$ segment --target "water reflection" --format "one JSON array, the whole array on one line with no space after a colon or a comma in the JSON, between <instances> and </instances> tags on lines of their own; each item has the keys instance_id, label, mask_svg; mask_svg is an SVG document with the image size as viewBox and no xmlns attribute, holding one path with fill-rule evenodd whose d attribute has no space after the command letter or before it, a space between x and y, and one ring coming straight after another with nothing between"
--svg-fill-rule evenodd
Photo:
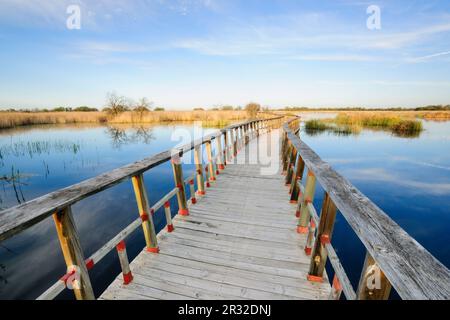
<instances>
[{"instance_id":1,"label":"water reflection","mask_svg":"<svg viewBox=\"0 0 450 320\"><path fill-rule=\"evenodd\" d=\"M192 133L195 129L190 125L131 126L127 125L101 126L43 126L0 131L0 150L2 150L2 164L0 168L0 208L7 208L92 177L163 151L179 143L172 140L172 131L179 129ZM61 277L65 272L65 266L51 217L43 221L22 233L0 244L0 298L35 298ZM78 203L73 206L74 217L80 234L80 240L87 256L91 254L136 218L138 214L132 187L129 182L124 182ZM154 203L174 187L170 163L165 163L145 173L150 202ZM91 271L93 285L97 294L101 293L120 270L116 255L113 251L98 265ZM130 259L134 258L144 246L143 234L138 230L127 239L127 251ZM155 213L155 225L158 230L164 226L164 211ZM74 298L70 291L63 293L63 298ZM185 175L190 174L193 169L185 165ZM212 128L204 130L203 134L208 134L217 129ZM176 213L176 202L172 202L173 212Z\"/></svg>"},{"instance_id":2,"label":"water reflection","mask_svg":"<svg viewBox=\"0 0 450 320\"><path fill-rule=\"evenodd\" d=\"M106 129L106 134L110 137L112 144L113 148L120 148L123 144L137 143L141 142L145 144L149 144L153 140L155 140L155 137L153 133L153 128L149 127L140 126L129 128L130 127L112 126L108 126Z\"/></svg>"}]
</instances>

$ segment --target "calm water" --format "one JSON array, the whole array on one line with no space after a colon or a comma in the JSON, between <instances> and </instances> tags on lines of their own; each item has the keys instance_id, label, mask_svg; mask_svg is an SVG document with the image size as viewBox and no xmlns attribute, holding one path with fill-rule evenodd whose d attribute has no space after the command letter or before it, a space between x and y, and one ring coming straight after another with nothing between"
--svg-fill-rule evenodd
<instances>
[{"instance_id":1,"label":"calm water","mask_svg":"<svg viewBox=\"0 0 450 320\"><path fill-rule=\"evenodd\" d=\"M302 131L302 137L319 155L353 183L441 261L450 268L450 233L450 122L424 122L425 131L417 138L399 138L384 132L362 131L359 135L337 136L325 132L317 135L309 135ZM177 144L172 135L177 132L194 131L191 126L159 126L143 128L118 128L78 126L74 127L60 127L51 126L32 129L23 129L0 132L0 207L6 208L137 160L166 149ZM51 218L0 244L0 298L35 298L66 272L64 262ZM89 256L137 217L137 211L130 181L126 182L76 204L73 209L85 256ZM343 217L338 215L333 240L339 256L351 279L356 287L364 257L364 248ZM168 163L151 170L145 174L147 189L152 204L173 187L171 167ZM94 289L98 296L121 270L114 251L90 271ZM142 232L138 230L126 240L129 258L136 256L144 246ZM159 230L165 221L161 210L154 216ZM318 209L323 196L323 190L317 190L315 204ZM185 176L192 172L192 166L185 166ZM61 298L72 298L72 292L64 293ZM215 129L208 129L203 132L208 133Z\"/></svg>"}]
</instances>

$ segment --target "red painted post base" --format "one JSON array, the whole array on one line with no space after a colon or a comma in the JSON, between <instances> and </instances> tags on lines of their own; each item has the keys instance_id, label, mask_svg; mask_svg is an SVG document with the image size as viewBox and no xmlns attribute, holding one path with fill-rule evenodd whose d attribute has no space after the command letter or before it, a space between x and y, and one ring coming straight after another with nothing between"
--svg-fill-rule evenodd
<instances>
[{"instance_id":1,"label":"red painted post base","mask_svg":"<svg viewBox=\"0 0 450 320\"><path fill-rule=\"evenodd\" d=\"M290 203L295 204L299 203L298 202L297 200L290 200Z\"/></svg>"},{"instance_id":2,"label":"red painted post base","mask_svg":"<svg viewBox=\"0 0 450 320\"><path fill-rule=\"evenodd\" d=\"M167 225L167 232L171 233L172 232L174 231L174 228L172 224L168 224L170 225Z\"/></svg>"},{"instance_id":3,"label":"red painted post base","mask_svg":"<svg viewBox=\"0 0 450 320\"><path fill-rule=\"evenodd\" d=\"M305 247L304 252L305 250L305 254L309 256L310 254L311 256L312 248L306 247Z\"/></svg>"},{"instance_id":4,"label":"red painted post base","mask_svg":"<svg viewBox=\"0 0 450 320\"><path fill-rule=\"evenodd\" d=\"M189 214L189 210L187 209L180 209L178 212L178 214L184 216L188 216Z\"/></svg>"},{"instance_id":5,"label":"red painted post base","mask_svg":"<svg viewBox=\"0 0 450 320\"><path fill-rule=\"evenodd\" d=\"M219 168L220 170L224 170L225 168L226 167L222 164L219 164Z\"/></svg>"},{"instance_id":6,"label":"red painted post base","mask_svg":"<svg viewBox=\"0 0 450 320\"><path fill-rule=\"evenodd\" d=\"M159 247L155 247L151 248L147 248L146 251L150 253L159 253Z\"/></svg>"},{"instance_id":7,"label":"red painted post base","mask_svg":"<svg viewBox=\"0 0 450 320\"><path fill-rule=\"evenodd\" d=\"M210 180L211 181L216 181L216 178L215 177L211 177Z\"/></svg>"},{"instance_id":8,"label":"red painted post base","mask_svg":"<svg viewBox=\"0 0 450 320\"><path fill-rule=\"evenodd\" d=\"M295 215L298 219L300 216L300 212L301 211L297 210Z\"/></svg>"},{"instance_id":9,"label":"red painted post base","mask_svg":"<svg viewBox=\"0 0 450 320\"><path fill-rule=\"evenodd\" d=\"M133 278L131 271L126 274L123 274L123 284L126 285L127 285L132 282Z\"/></svg>"},{"instance_id":10,"label":"red painted post base","mask_svg":"<svg viewBox=\"0 0 450 320\"><path fill-rule=\"evenodd\" d=\"M297 227L297 233L304 234L308 233L309 232L309 228L308 227L298 226Z\"/></svg>"},{"instance_id":11,"label":"red painted post base","mask_svg":"<svg viewBox=\"0 0 450 320\"><path fill-rule=\"evenodd\" d=\"M196 198L191 198L191 202L192 204L196 204L197 202Z\"/></svg>"},{"instance_id":12,"label":"red painted post base","mask_svg":"<svg viewBox=\"0 0 450 320\"><path fill-rule=\"evenodd\" d=\"M201 196L207 195L206 194L206 192L204 191L197 191L197 194Z\"/></svg>"},{"instance_id":13,"label":"red painted post base","mask_svg":"<svg viewBox=\"0 0 450 320\"><path fill-rule=\"evenodd\" d=\"M311 275L308 274L307 279L309 281L313 282L317 282L322 283L323 281L323 277L322 277Z\"/></svg>"}]
</instances>

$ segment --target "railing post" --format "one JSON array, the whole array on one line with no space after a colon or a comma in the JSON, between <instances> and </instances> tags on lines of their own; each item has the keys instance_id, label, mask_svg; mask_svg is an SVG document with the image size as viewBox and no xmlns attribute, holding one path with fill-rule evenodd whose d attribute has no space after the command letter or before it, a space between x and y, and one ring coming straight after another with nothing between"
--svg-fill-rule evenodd
<instances>
[{"instance_id":1,"label":"railing post","mask_svg":"<svg viewBox=\"0 0 450 320\"><path fill-rule=\"evenodd\" d=\"M322 280L324 270L327 259L327 255L326 244L331 242L332 235L337 209L334 203L326 191L323 202L321 211L316 240L314 244L310 266L308 278L313 281Z\"/></svg>"},{"instance_id":2,"label":"railing post","mask_svg":"<svg viewBox=\"0 0 450 320\"><path fill-rule=\"evenodd\" d=\"M174 229L172 220L171 213L170 202L168 201L166 201L164 205L165 214L167 227L167 232L172 233Z\"/></svg>"},{"instance_id":3,"label":"railing post","mask_svg":"<svg viewBox=\"0 0 450 320\"><path fill-rule=\"evenodd\" d=\"M179 209L178 214L182 215L183 216L187 216L189 215L189 211L187 207L186 195L184 181L182 168L181 159L179 155L177 155L172 158L171 162L172 162L173 173L175 185L178 188L177 197Z\"/></svg>"},{"instance_id":4,"label":"railing post","mask_svg":"<svg viewBox=\"0 0 450 320\"><path fill-rule=\"evenodd\" d=\"M223 170L225 169L224 164L224 163L221 140L221 135L217 135L219 136L216 136L216 143L218 158L217 163L218 169L222 171Z\"/></svg>"},{"instance_id":5,"label":"railing post","mask_svg":"<svg viewBox=\"0 0 450 320\"><path fill-rule=\"evenodd\" d=\"M339 300L342 292L343 290L342 286L338 278L335 273L333 278L331 291L330 293L329 300Z\"/></svg>"},{"instance_id":6,"label":"railing post","mask_svg":"<svg viewBox=\"0 0 450 320\"><path fill-rule=\"evenodd\" d=\"M312 171L308 170L307 180L305 187L305 192L303 198L301 202L299 202L299 207L297 211L299 212L299 220L297 228L297 233L308 233L308 224L310 220L310 215L307 206L308 203L312 203L314 198L316 178Z\"/></svg>"},{"instance_id":7,"label":"railing post","mask_svg":"<svg viewBox=\"0 0 450 320\"><path fill-rule=\"evenodd\" d=\"M391 289L391 285L389 281L383 272L379 267L371 255L367 252L362 272L357 291L357 300L385 300L389 298L390 293Z\"/></svg>"},{"instance_id":8,"label":"railing post","mask_svg":"<svg viewBox=\"0 0 450 320\"><path fill-rule=\"evenodd\" d=\"M298 184L301 180L303 177L303 173L305 164L300 154L299 153L297 161L295 174L293 176L291 183L291 187L290 191L291 195L290 202L293 203L297 203L300 193L300 188Z\"/></svg>"},{"instance_id":9,"label":"railing post","mask_svg":"<svg viewBox=\"0 0 450 320\"><path fill-rule=\"evenodd\" d=\"M229 143L228 132L229 131L225 130L224 135L224 160L225 166L229 161L229 151L228 147Z\"/></svg>"},{"instance_id":10,"label":"railing post","mask_svg":"<svg viewBox=\"0 0 450 320\"><path fill-rule=\"evenodd\" d=\"M197 193L202 196L206 194L205 189L205 182L203 174L203 163L202 159L201 146L196 146L194 150L194 160L196 168L197 183L197 187L198 189Z\"/></svg>"},{"instance_id":11,"label":"railing post","mask_svg":"<svg viewBox=\"0 0 450 320\"><path fill-rule=\"evenodd\" d=\"M283 154L282 162L283 166L283 172L281 173L285 174L287 173L288 165L288 160L291 153L293 147L291 142L289 139L287 142L287 147L286 145L285 151Z\"/></svg>"},{"instance_id":12,"label":"railing post","mask_svg":"<svg viewBox=\"0 0 450 320\"><path fill-rule=\"evenodd\" d=\"M158 253L159 251L155 229L152 216L153 214L150 209L147 193L145 189L144 179L142 174L132 177L132 182L134 190L139 212L142 222L142 226L146 243L146 248L148 252Z\"/></svg>"},{"instance_id":13,"label":"railing post","mask_svg":"<svg viewBox=\"0 0 450 320\"><path fill-rule=\"evenodd\" d=\"M71 284L73 287L75 296L77 300L94 300L95 298L89 276L79 239L77 229L75 225L70 207L67 207L53 214L54 221L59 241L67 268L68 274L75 274L74 280Z\"/></svg>"},{"instance_id":14,"label":"railing post","mask_svg":"<svg viewBox=\"0 0 450 320\"><path fill-rule=\"evenodd\" d=\"M190 179L192 180L189 180L190 193L191 197L191 204L196 204L197 201L195 196L195 192L194 179Z\"/></svg>"},{"instance_id":15,"label":"railing post","mask_svg":"<svg viewBox=\"0 0 450 320\"><path fill-rule=\"evenodd\" d=\"M126 245L124 239L117 244L116 249L118 254L119 260L121 266L123 278L123 283L124 285L128 285L133 279L133 277L129 266L129 262L126 250Z\"/></svg>"},{"instance_id":16,"label":"railing post","mask_svg":"<svg viewBox=\"0 0 450 320\"><path fill-rule=\"evenodd\" d=\"M233 133L233 138L232 142L233 144L233 156L236 157L237 155L237 140L238 138L237 133L237 129L232 129Z\"/></svg>"},{"instance_id":17,"label":"railing post","mask_svg":"<svg viewBox=\"0 0 450 320\"><path fill-rule=\"evenodd\" d=\"M208 141L204 144L206 145L206 149L208 161L208 165L209 171L208 169L209 175L209 180L211 181L215 181L216 179L215 175L213 159L211 143L212 142Z\"/></svg>"},{"instance_id":18,"label":"railing post","mask_svg":"<svg viewBox=\"0 0 450 320\"><path fill-rule=\"evenodd\" d=\"M285 181L285 185L289 187L292 181L292 178L294 170L295 161L297 158L297 152L296 148L292 146L290 155L288 155L288 160L286 176Z\"/></svg>"},{"instance_id":19,"label":"railing post","mask_svg":"<svg viewBox=\"0 0 450 320\"><path fill-rule=\"evenodd\" d=\"M234 159L232 158L235 156L234 151L234 129L230 129L230 155L230 159Z\"/></svg>"}]
</instances>

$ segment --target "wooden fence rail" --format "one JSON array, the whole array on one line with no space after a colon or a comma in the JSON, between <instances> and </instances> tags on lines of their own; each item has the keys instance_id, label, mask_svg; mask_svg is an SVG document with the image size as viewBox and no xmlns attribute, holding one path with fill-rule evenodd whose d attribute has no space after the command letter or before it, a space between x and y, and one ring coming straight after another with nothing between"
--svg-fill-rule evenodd
<instances>
[{"instance_id":1,"label":"wooden fence rail","mask_svg":"<svg viewBox=\"0 0 450 320\"><path fill-rule=\"evenodd\" d=\"M297 232L310 233L305 250L307 254L311 253L311 264L308 278L312 281L322 281L325 264L328 257L336 275L333 284L333 297L338 298L342 290L348 299L388 299L391 285L403 299L450 299L450 271L379 208L347 180L334 170L299 138L296 123L299 119L295 118L283 125L283 137L281 153L283 168L287 175L295 175L286 181L297 181L300 192L291 196L291 201L298 201L297 215L299 219ZM367 249L367 254L358 288L355 292L331 244L334 221L338 209ZM325 195L320 216L318 216L312 204L316 180L325 191ZM301 173L305 165L308 171L305 187L301 183Z\"/></svg>"},{"instance_id":2,"label":"wooden fence rail","mask_svg":"<svg viewBox=\"0 0 450 320\"><path fill-rule=\"evenodd\" d=\"M111 171L60 190L48 194L25 203L0 212L0 241L7 239L27 229L52 215L54 219L57 232L64 258L69 272L42 294L37 299L53 299L65 289L67 285L73 286L75 297L79 299L95 299L88 271L112 250L116 247L123 275L124 284L131 282L132 277L126 252L125 238L141 225L143 229L147 251L151 253L158 253L159 249L152 216L159 209L164 206L167 228L169 232L173 229L170 205L169 200L177 196L180 215L189 215L188 204L196 204L194 180L197 175L199 195L205 195L203 169L207 169L207 184L215 180L215 175L225 166L228 153L230 161L238 144L242 143L233 132L256 123L261 128L269 128L272 121L281 124L282 117L275 118L252 120L227 127L176 149L167 150L158 154L126 166ZM83 253L71 211L71 206L75 203L94 194L98 193L131 178L138 208L139 217L87 259L84 259ZM171 161L173 169L175 186L172 190L156 203L150 207L142 173L167 161ZM185 180L181 164L181 156L190 150L194 150L194 156L196 167L196 172ZM207 161L204 166L201 151L202 144L206 144ZM212 148L212 140L217 140L217 154L213 157ZM186 184L189 185L191 199L186 198ZM224 138L223 155L221 140L222 134ZM227 134L232 140L227 140Z\"/></svg>"}]
</instances>

